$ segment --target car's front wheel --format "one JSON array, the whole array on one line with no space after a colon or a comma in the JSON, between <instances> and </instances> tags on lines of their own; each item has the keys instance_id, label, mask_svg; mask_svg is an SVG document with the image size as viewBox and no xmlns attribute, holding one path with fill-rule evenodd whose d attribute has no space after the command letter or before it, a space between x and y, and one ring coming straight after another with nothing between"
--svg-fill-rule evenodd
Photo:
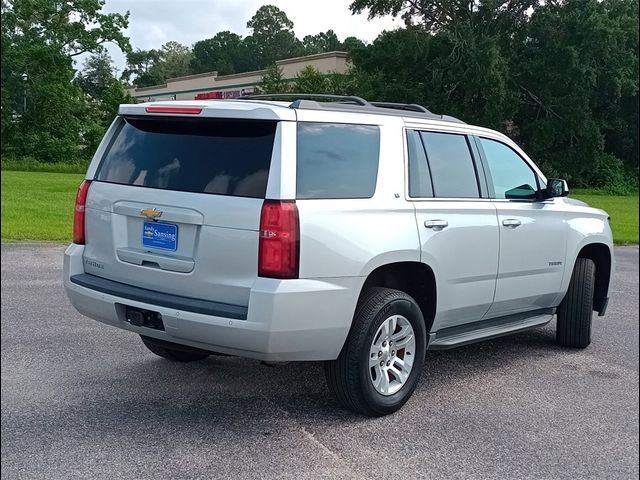
<instances>
[{"instance_id":1,"label":"car's front wheel","mask_svg":"<svg viewBox=\"0 0 640 480\"><path fill-rule=\"evenodd\" d=\"M188 362L201 360L207 358L210 354L210 352L203 350L181 345L166 341L156 339L142 335L140 336L145 346L153 353L168 360L180 362Z\"/></svg>"},{"instance_id":2,"label":"car's front wheel","mask_svg":"<svg viewBox=\"0 0 640 480\"><path fill-rule=\"evenodd\" d=\"M413 298L401 291L385 288L371 288L364 292L358 304L350 333L338 359L325 363L325 372L329 388L336 397L345 407L368 416L380 416L395 412L407 401L415 389L421 373L426 351L426 330L421 310Z\"/></svg>"},{"instance_id":3,"label":"car's front wheel","mask_svg":"<svg viewBox=\"0 0 640 480\"><path fill-rule=\"evenodd\" d=\"M556 341L560 345L575 348L585 348L591 343L591 334L595 277L595 265L592 260L584 258L577 258L567 292L558 309L557 314Z\"/></svg>"}]
</instances>

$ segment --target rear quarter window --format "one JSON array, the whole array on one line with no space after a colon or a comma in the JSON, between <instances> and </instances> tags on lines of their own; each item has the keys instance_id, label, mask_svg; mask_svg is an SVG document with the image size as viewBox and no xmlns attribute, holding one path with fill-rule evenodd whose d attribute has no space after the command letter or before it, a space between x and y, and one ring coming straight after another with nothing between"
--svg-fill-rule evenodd
<instances>
[{"instance_id":1,"label":"rear quarter window","mask_svg":"<svg viewBox=\"0 0 640 480\"><path fill-rule=\"evenodd\" d=\"M205 119L170 119L162 117L146 118L145 117L127 118L113 137L97 172L96 180L113 183L169 190L248 197L264 198L266 190L276 127L276 122L237 120Z\"/></svg>"},{"instance_id":2,"label":"rear quarter window","mask_svg":"<svg viewBox=\"0 0 640 480\"><path fill-rule=\"evenodd\" d=\"M374 195L377 178L380 143L380 131L378 126L347 124L314 123L300 122L297 127L297 199L306 199L370 198Z\"/></svg>"}]
</instances>

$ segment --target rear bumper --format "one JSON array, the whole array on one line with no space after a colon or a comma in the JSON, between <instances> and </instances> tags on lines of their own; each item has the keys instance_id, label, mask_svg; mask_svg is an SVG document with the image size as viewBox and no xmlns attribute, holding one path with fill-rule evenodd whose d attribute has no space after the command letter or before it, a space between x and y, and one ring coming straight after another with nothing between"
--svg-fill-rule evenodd
<instances>
[{"instance_id":1,"label":"rear bumper","mask_svg":"<svg viewBox=\"0 0 640 480\"><path fill-rule=\"evenodd\" d=\"M163 293L110 280L90 274L70 275L70 282L76 285L82 286L99 293L104 293L125 299L147 303L172 309L238 320L247 320L248 308L240 305L234 305Z\"/></svg>"},{"instance_id":2,"label":"rear bumper","mask_svg":"<svg viewBox=\"0 0 640 480\"><path fill-rule=\"evenodd\" d=\"M217 352L270 361L292 361L331 360L337 358L349 331L359 292L365 279L360 277L284 280L257 278L252 288L248 307L232 306L205 301L194 308L185 297L161 294L84 274L83 259L84 246L71 244L64 254L64 286L72 305L82 314L109 325L159 339ZM161 313L165 331L131 325L125 318L125 309L127 305Z\"/></svg>"}]
</instances>

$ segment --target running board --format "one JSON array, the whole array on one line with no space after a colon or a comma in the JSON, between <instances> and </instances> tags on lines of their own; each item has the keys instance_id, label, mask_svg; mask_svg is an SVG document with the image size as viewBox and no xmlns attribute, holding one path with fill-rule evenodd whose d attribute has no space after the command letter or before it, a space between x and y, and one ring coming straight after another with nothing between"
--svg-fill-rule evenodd
<instances>
[{"instance_id":1,"label":"running board","mask_svg":"<svg viewBox=\"0 0 640 480\"><path fill-rule=\"evenodd\" d=\"M495 338L515 333L545 325L552 319L556 308L542 309L524 313L494 318L452 327L446 328L430 334L428 350L445 350L481 341Z\"/></svg>"}]
</instances>

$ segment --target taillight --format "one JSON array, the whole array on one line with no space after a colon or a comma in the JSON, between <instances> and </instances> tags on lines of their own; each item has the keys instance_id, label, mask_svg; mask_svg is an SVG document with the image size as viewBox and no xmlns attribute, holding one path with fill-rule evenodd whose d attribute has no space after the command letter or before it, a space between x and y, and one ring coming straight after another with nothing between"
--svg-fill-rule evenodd
<instances>
[{"instance_id":1,"label":"taillight","mask_svg":"<svg viewBox=\"0 0 640 480\"><path fill-rule=\"evenodd\" d=\"M85 208L87 196L91 181L83 180L77 191L74 214L73 233L73 243L84 245L85 243Z\"/></svg>"},{"instance_id":2,"label":"taillight","mask_svg":"<svg viewBox=\"0 0 640 480\"><path fill-rule=\"evenodd\" d=\"M294 201L285 201L265 200L262 207L260 221L258 267L258 275L262 277L289 279L298 278L299 266L299 225L298 210Z\"/></svg>"}]
</instances>

